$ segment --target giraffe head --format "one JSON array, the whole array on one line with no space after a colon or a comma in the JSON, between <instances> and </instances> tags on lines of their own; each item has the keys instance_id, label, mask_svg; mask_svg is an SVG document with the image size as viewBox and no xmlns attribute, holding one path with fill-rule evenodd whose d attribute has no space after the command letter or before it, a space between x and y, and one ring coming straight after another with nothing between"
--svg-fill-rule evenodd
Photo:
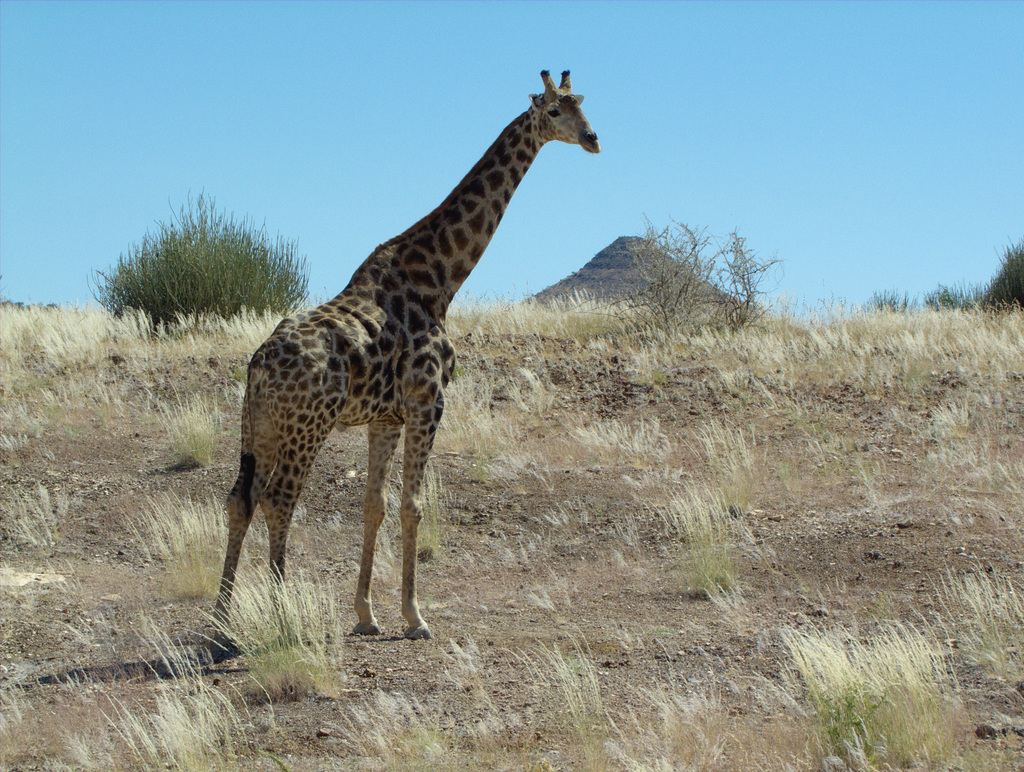
<instances>
[{"instance_id":1,"label":"giraffe head","mask_svg":"<svg viewBox=\"0 0 1024 772\"><path fill-rule=\"evenodd\" d=\"M572 94L572 89L569 71L563 71L560 85L556 88L548 70L543 70L541 74L545 89L542 95L531 95L531 110L535 113L544 138L557 140L571 144L578 144L589 153L600 153L600 146L597 136L580 107L584 96Z\"/></svg>"}]
</instances>

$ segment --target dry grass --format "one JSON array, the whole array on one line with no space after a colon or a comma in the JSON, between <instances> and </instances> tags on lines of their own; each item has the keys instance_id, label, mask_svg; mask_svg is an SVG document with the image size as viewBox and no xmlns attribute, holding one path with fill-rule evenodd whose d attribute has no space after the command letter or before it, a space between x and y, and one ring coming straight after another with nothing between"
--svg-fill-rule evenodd
<instances>
[{"instance_id":1,"label":"dry grass","mask_svg":"<svg viewBox=\"0 0 1024 772\"><path fill-rule=\"evenodd\" d=\"M4 688L0 694L0 763L3 769L31 768L25 763L41 754L47 758L45 770L85 770L130 769L132 765L119 763L115 759L119 744L106 713L114 709L107 695L90 694L86 688L65 691L52 699L46 709L40 710L37 701L18 688Z\"/></svg>"},{"instance_id":2,"label":"dry grass","mask_svg":"<svg viewBox=\"0 0 1024 772\"><path fill-rule=\"evenodd\" d=\"M1010 683L1024 681L1024 591L1008 578L979 572L957 577L951 571L943 581L941 595L947 619L960 644L972 662L990 668L996 676Z\"/></svg>"},{"instance_id":3,"label":"dry grass","mask_svg":"<svg viewBox=\"0 0 1024 772\"><path fill-rule=\"evenodd\" d=\"M178 683L160 690L156 697L155 711L148 713L121 705L116 718L111 719L129 752L132 762L142 768L188 770L236 769L235 736L242 731L242 722L229 697L198 679L183 684Z\"/></svg>"},{"instance_id":4,"label":"dry grass","mask_svg":"<svg viewBox=\"0 0 1024 772\"><path fill-rule=\"evenodd\" d=\"M15 494L3 502L2 532L4 539L16 549L37 552L51 552L60 538L63 522L67 516L69 503L66 496L59 493L52 497L48 489L41 484L37 484L34 494L22 495Z\"/></svg>"},{"instance_id":5,"label":"dry grass","mask_svg":"<svg viewBox=\"0 0 1024 772\"><path fill-rule=\"evenodd\" d=\"M348 710L342 720L343 742L348 755L358 761L377 762L368 768L399 771L438 770L456 769L460 766L453 756L453 745L450 738L440 731L436 718L417 701L404 695L377 690L360 704Z\"/></svg>"},{"instance_id":6,"label":"dry grass","mask_svg":"<svg viewBox=\"0 0 1024 772\"><path fill-rule=\"evenodd\" d=\"M949 677L944 655L935 638L900 624L893 624L866 640L859 640L841 631L820 631L813 629L782 629L783 639L802 682L819 727L824 752L845 756L859 766L876 766L886 762L904 767L919 761L940 761L952 755L955 745L955 728L961 712L956 687Z\"/></svg>"},{"instance_id":7,"label":"dry grass","mask_svg":"<svg viewBox=\"0 0 1024 772\"><path fill-rule=\"evenodd\" d=\"M160 653L161 658L180 676L175 681L161 683L157 686L153 708L138 704L115 703L115 709L108 719L127 752L128 766L137 768L189 770L229 770L237 767L237 738L244 733L245 722L230 695L216 688L203 679L189 653L176 645L153 623L148 623L150 642ZM102 764L99 769L110 768Z\"/></svg>"},{"instance_id":8,"label":"dry grass","mask_svg":"<svg viewBox=\"0 0 1024 772\"><path fill-rule=\"evenodd\" d=\"M213 461L217 447L217 438L221 431L220 413L210 400L191 394L182 405L162 408L162 413L176 464L182 465L195 464L203 466L209 465Z\"/></svg>"},{"instance_id":9,"label":"dry grass","mask_svg":"<svg viewBox=\"0 0 1024 772\"><path fill-rule=\"evenodd\" d=\"M483 300L472 298L460 298L449 310L447 320L450 333L459 337L467 335L505 337L514 335L541 336L578 341L585 344L599 337L622 331L623 325L607 303L580 294L569 298L549 303L539 303L533 300L515 301L508 299Z\"/></svg>"},{"instance_id":10,"label":"dry grass","mask_svg":"<svg viewBox=\"0 0 1024 772\"><path fill-rule=\"evenodd\" d=\"M766 709L774 715L775 720L767 724L731 714L724 700L714 687L665 685L644 690L647 710L623 718L610 745L611 754L628 770L670 770L730 772L772 770L810 771L822 768L819 755L812 750L813 741L805 721L793 715L789 705L776 690L762 690Z\"/></svg>"},{"instance_id":11,"label":"dry grass","mask_svg":"<svg viewBox=\"0 0 1024 772\"><path fill-rule=\"evenodd\" d=\"M604 747L611 732L603 701L601 686L590 653L575 641L570 652L563 652L557 648L548 648L542 644L538 655L526 662L534 676L534 681L556 691L560 695L563 712L571 731L575 760L578 768L597 771L613 769L613 764Z\"/></svg>"},{"instance_id":12,"label":"dry grass","mask_svg":"<svg viewBox=\"0 0 1024 772\"><path fill-rule=\"evenodd\" d=\"M177 599L209 599L214 597L218 589L227 531L223 504L213 500L197 503L173 494L166 494L149 499L139 525L139 541L149 558L161 561L165 568L173 597Z\"/></svg>"},{"instance_id":13,"label":"dry grass","mask_svg":"<svg viewBox=\"0 0 1024 772\"><path fill-rule=\"evenodd\" d=\"M342 680L334 664L347 633L341 626L345 617L332 586L318 584L294 573L282 584L265 571L257 571L237 583L231 606L227 633L238 648L248 657L253 678L258 688L256 695L272 702L293 701L317 694L336 696Z\"/></svg>"},{"instance_id":14,"label":"dry grass","mask_svg":"<svg viewBox=\"0 0 1024 772\"><path fill-rule=\"evenodd\" d=\"M509 398L517 409L524 413L534 415L538 417L543 417L556 405L556 392L550 383L545 381L533 371L527 368L519 368L518 378L512 380L508 387Z\"/></svg>"},{"instance_id":15,"label":"dry grass","mask_svg":"<svg viewBox=\"0 0 1024 772\"><path fill-rule=\"evenodd\" d=\"M701 351L722 368L789 386L812 379L818 383L855 383L873 394L888 388L913 392L920 388L926 376L938 369L985 382L1002 382L1024 367L1024 313L988 314L974 312L921 310L910 313L872 312L836 306L799 318L782 312L766 318L764 324L725 337L710 331L690 337L687 344Z\"/></svg>"},{"instance_id":16,"label":"dry grass","mask_svg":"<svg viewBox=\"0 0 1024 772\"><path fill-rule=\"evenodd\" d=\"M4 376L22 370L26 365L40 363L79 367L93 365L115 354L125 359L143 360L155 356L170 358L178 351L198 356L239 354L248 355L269 335L280 320L277 314L258 315L245 312L227 321L218 317L182 317L176 324L152 330L149 320L141 313L131 313L117 319L98 307L3 306L3 354Z\"/></svg>"},{"instance_id":17,"label":"dry grass","mask_svg":"<svg viewBox=\"0 0 1024 772\"><path fill-rule=\"evenodd\" d=\"M418 550L420 560L429 560L439 556L444 540L444 535L448 523L449 499L439 474L432 468L428 467L423 481L422 504L422 515L418 536Z\"/></svg>"},{"instance_id":18,"label":"dry grass","mask_svg":"<svg viewBox=\"0 0 1024 772\"><path fill-rule=\"evenodd\" d=\"M584 461L596 461L617 466L625 466L642 470L666 460L672 449L671 443L657 419L644 419L634 422L628 422L617 419L607 419L569 428L568 435L576 443L572 453Z\"/></svg>"},{"instance_id":19,"label":"dry grass","mask_svg":"<svg viewBox=\"0 0 1024 772\"><path fill-rule=\"evenodd\" d=\"M141 624L148 648L180 677L155 683L149 689L137 690L129 696L125 688L84 679L65 686L49 703L49 709L38 710L30 696L17 689L5 689L2 694L2 762L18 765L18 760L43 751L46 761L43 770L110 770L169 769L190 771L238 769L238 750L250 721L244 710L237 707L235 696L204 681L191 654L170 640L152 620L143 619Z\"/></svg>"},{"instance_id":20,"label":"dry grass","mask_svg":"<svg viewBox=\"0 0 1024 772\"><path fill-rule=\"evenodd\" d=\"M494 457L498 449L507 446L511 438L509 422L502 420L496 408L492 406L496 389L493 376L480 371L464 372L457 371L457 375L445 390L445 409L435 445L439 451L455 452L486 460Z\"/></svg>"},{"instance_id":21,"label":"dry grass","mask_svg":"<svg viewBox=\"0 0 1024 772\"><path fill-rule=\"evenodd\" d=\"M686 543L683 572L683 584L687 591L706 597L712 597L735 589L738 581L735 532L739 526L730 515L723 498L688 484L661 511L668 530Z\"/></svg>"},{"instance_id":22,"label":"dry grass","mask_svg":"<svg viewBox=\"0 0 1024 772\"><path fill-rule=\"evenodd\" d=\"M757 472L754 460L754 441L747 439L747 434L741 429L730 427L718 421L713 421L699 431L698 438L711 467L714 470L725 508L733 507L745 512L750 509L756 492L757 482Z\"/></svg>"}]
</instances>

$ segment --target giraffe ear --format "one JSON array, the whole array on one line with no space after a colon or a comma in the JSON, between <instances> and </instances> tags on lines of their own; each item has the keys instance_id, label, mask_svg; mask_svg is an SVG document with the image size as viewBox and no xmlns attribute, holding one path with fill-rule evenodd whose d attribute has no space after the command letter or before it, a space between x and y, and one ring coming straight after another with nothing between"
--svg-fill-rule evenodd
<instances>
[{"instance_id":1,"label":"giraffe ear","mask_svg":"<svg viewBox=\"0 0 1024 772\"><path fill-rule=\"evenodd\" d=\"M544 95L531 94L530 98L534 106L541 108L545 104Z\"/></svg>"},{"instance_id":2,"label":"giraffe ear","mask_svg":"<svg viewBox=\"0 0 1024 772\"><path fill-rule=\"evenodd\" d=\"M581 95L575 94L577 95L573 95L573 97L578 105L583 103L584 97Z\"/></svg>"}]
</instances>

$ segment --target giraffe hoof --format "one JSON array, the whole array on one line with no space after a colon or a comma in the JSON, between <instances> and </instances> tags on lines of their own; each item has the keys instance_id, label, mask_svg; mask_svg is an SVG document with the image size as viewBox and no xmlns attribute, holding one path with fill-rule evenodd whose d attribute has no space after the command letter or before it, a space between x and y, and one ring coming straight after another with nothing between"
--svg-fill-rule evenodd
<instances>
[{"instance_id":1,"label":"giraffe hoof","mask_svg":"<svg viewBox=\"0 0 1024 772\"><path fill-rule=\"evenodd\" d=\"M379 635L383 632L376 622L370 622L368 623L358 623L353 629L352 633L355 635Z\"/></svg>"},{"instance_id":2,"label":"giraffe hoof","mask_svg":"<svg viewBox=\"0 0 1024 772\"><path fill-rule=\"evenodd\" d=\"M433 636L426 624L423 623L415 627L410 627L405 631L404 635L407 639L416 640L428 640L433 639Z\"/></svg>"},{"instance_id":3,"label":"giraffe hoof","mask_svg":"<svg viewBox=\"0 0 1024 772\"><path fill-rule=\"evenodd\" d=\"M229 634L222 632L216 632L210 639L210 651L215 661L219 661L237 656L242 652L236 642L231 638Z\"/></svg>"}]
</instances>

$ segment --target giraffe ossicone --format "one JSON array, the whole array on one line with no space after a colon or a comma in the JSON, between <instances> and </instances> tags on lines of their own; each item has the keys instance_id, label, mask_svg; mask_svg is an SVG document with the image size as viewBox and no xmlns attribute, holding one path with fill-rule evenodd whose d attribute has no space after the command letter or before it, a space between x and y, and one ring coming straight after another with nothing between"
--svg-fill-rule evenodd
<instances>
[{"instance_id":1,"label":"giraffe ossicone","mask_svg":"<svg viewBox=\"0 0 1024 772\"><path fill-rule=\"evenodd\" d=\"M543 144L553 140L576 144L592 154L601 151L598 139L580 107L584 97L573 94L568 70L557 88L546 70L541 73L545 93L530 96L530 108L510 123L467 175L436 209L398 236L378 246L360 266L342 293L320 306L283 320L250 360L242 414L240 472L227 500L229 538L216 609L217 618L225 625L242 543L257 505L262 507L268 528L270 567L277 579L283 579L287 531L306 476L325 439L335 426L368 425L369 458L364 507L364 541L355 601L358 620L354 633L378 634L382 631L373 612L370 589L377 534L385 515L385 486L403 430L405 435L400 517L403 543L402 608L408 638L432 638L418 607L416 588L417 533L421 515L420 495L425 468L444 407L444 394L456 357L445 331L445 314L453 297L482 256L512 196Z\"/></svg>"}]
</instances>

